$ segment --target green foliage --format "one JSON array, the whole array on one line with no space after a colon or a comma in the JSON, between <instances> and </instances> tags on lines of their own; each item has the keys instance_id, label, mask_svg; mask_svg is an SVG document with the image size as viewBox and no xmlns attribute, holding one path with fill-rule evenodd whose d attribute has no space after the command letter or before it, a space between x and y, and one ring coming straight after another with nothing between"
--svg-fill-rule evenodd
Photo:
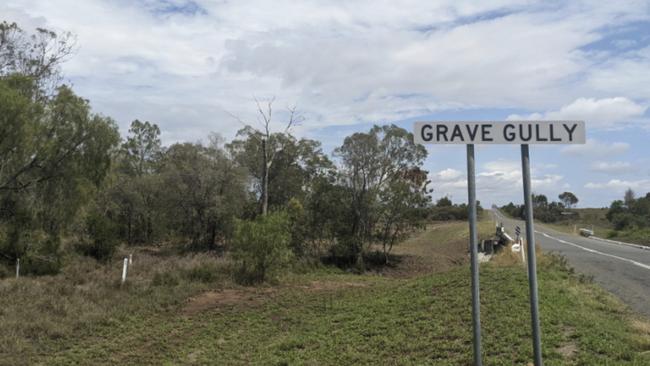
<instances>
[{"instance_id":1,"label":"green foliage","mask_svg":"<svg viewBox=\"0 0 650 366\"><path fill-rule=\"evenodd\" d=\"M227 145L227 149L232 155L238 165L245 168L253 179L254 183L253 187L255 195L261 199L263 193L264 167L264 147L275 152L268 173L268 203L270 208L281 209L287 206L293 197L301 201L316 178L325 175L334 168L330 160L322 151L320 142L308 139L298 139L287 133L272 133L266 138L262 133L249 127L239 131L236 139Z\"/></svg>"},{"instance_id":2,"label":"green foliage","mask_svg":"<svg viewBox=\"0 0 650 366\"><path fill-rule=\"evenodd\" d=\"M643 197L635 198L634 192L630 189L625 191L624 200L616 200L612 202L606 216L609 221L613 224L615 230L607 235L610 237L625 241L630 241L635 243L650 244L650 192Z\"/></svg>"},{"instance_id":3,"label":"green foliage","mask_svg":"<svg viewBox=\"0 0 650 366\"><path fill-rule=\"evenodd\" d=\"M535 219L547 223L553 223L564 220L568 217L563 215L565 208L563 203L553 201L549 203L547 197L541 194L540 195L532 194L533 214ZM525 219L525 205L514 205L512 202L507 205L501 207L502 210L509 215L516 218Z\"/></svg>"},{"instance_id":4,"label":"green foliage","mask_svg":"<svg viewBox=\"0 0 650 366\"><path fill-rule=\"evenodd\" d=\"M414 143L412 134L395 125L374 126L368 133L356 133L345 138L343 145L335 150L334 154L341 159L343 165L339 177L348 195L345 206L349 211L347 224L348 230L347 236L338 238L336 252L349 253L359 261L365 249L378 237L385 248L406 230L413 215L412 210L418 210L421 201L426 200L427 190L427 172L420 169L427 153L423 146ZM405 199L408 204L401 204L400 199ZM348 246L344 251L340 246Z\"/></svg>"},{"instance_id":5,"label":"green foliage","mask_svg":"<svg viewBox=\"0 0 650 366\"><path fill-rule=\"evenodd\" d=\"M15 75L0 76L0 128L2 132L0 136L0 208L0 232L4 232L1 246L5 259L24 258L24 271L42 274L57 272L61 264L59 246L61 233L68 227L81 207L88 202L107 174L111 161L110 153L119 140L118 130L112 120L92 114L87 101L75 95L69 87L60 86L51 98L35 98L32 77Z\"/></svg>"},{"instance_id":6,"label":"green foliage","mask_svg":"<svg viewBox=\"0 0 650 366\"><path fill-rule=\"evenodd\" d=\"M274 279L289 262L293 256L290 247L291 237L289 231L290 222L286 213L278 212L259 217L253 221L237 221L233 243L233 256L239 266L238 281L248 284Z\"/></svg>"},{"instance_id":7,"label":"green foliage","mask_svg":"<svg viewBox=\"0 0 650 366\"><path fill-rule=\"evenodd\" d=\"M562 192L558 197L565 207L570 208L571 208L579 202L578 198L571 192Z\"/></svg>"},{"instance_id":8,"label":"green foliage","mask_svg":"<svg viewBox=\"0 0 650 366\"><path fill-rule=\"evenodd\" d=\"M77 245L77 249L81 254L92 257L101 261L107 261L111 259L115 252L118 244L117 229L115 223L99 212L93 212L85 218L85 233L83 241Z\"/></svg>"},{"instance_id":9,"label":"green foliage","mask_svg":"<svg viewBox=\"0 0 650 366\"><path fill-rule=\"evenodd\" d=\"M216 147L206 147L196 144L185 143L172 145L166 152L161 170L161 200L164 211L164 219L170 228L175 228L173 233L188 238L193 249L216 249L218 244L224 245L233 235L235 218L240 216L243 210L243 203L247 200L244 171L235 165L226 155L224 151Z\"/></svg>"}]
</instances>

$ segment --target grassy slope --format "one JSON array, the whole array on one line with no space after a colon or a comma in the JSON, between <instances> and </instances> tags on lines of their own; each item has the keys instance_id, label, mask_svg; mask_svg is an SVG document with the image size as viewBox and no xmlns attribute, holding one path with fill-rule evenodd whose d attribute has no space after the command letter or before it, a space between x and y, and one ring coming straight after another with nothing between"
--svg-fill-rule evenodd
<instances>
[{"instance_id":1,"label":"grassy slope","mask_svg":"<svg viewBox=\"0 0 650 366\"><path fill-rule=\"evenodd\" d=\"M194 312L183 311L184 303L170 300L189 296L190 290L178 291L186 285L182 281L175 290L135 286L123 292L129 311L118 311L100 321L91 321L90 328L83 327L43 340L41 349L23 349L22 354L8 353L0 355L0 362L14 364L39 362L45 364L297 364L409 364L462 365L471 363L471 325L469 272L466 266L449 266L459 262L457 257L446 260L433 259L443 256L432 248L444 245L444 253L462 252L466 246L467 225L462 222L434 226L395 250L404 254L421 255L423 266L446 271L423 275L418 271L409 276L353 275L331 270L287 277L281 286L240 291L239 301L222 303ZM564 269L558 260L540 258L540 288L544 353L547 365L584 364L650 364L650 325L640 320L634 321L621 304L595 286L584 283ZM482 310L484 353L486 364L526 364L531 358L526 276L521 266L488 264L481 267ZM165 300L170 306L150 308L150 303ZM481 224L482 232L492 231L492 223ZM142 304L133 305L138 298Z\"/></svg>"}]
</instances>

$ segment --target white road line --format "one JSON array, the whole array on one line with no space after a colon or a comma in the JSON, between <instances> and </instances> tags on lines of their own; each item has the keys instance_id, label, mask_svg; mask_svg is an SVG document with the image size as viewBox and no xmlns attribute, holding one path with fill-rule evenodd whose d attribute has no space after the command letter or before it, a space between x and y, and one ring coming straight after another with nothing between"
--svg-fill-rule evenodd
<instances>
[{"instance_id":1,"label":"white road line","mask_svg":"<svg viewBox=\"0 0 650 366\"><path fill-rule=\"evenodd\" d=\"M596 250L584 247L577 244L560 239L539 231L534 231L537 233L542 235L546 237L557 241L561 243L569 245L585 250L585 251L605 256L621 260L632 264L650 271L650 265L649 265L629 259L610 254L601 252Z\"/></svg>"}]
</instances>

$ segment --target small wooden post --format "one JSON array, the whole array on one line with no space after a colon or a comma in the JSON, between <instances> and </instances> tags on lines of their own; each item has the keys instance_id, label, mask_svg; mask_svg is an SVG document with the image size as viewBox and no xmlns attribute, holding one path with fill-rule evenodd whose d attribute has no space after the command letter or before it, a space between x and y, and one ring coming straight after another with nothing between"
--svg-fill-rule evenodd
<instances>
[{"instance_id":1,"label":"small wooden post","mask_svg":"<svg viewBox=\"0 0 650 366\"><path fill-rule=\"evenodd\" d=\"M20 273L20 260L21 259L17 258L16 263L16 277L18 280Z\"/></svg>"}]
</instances>

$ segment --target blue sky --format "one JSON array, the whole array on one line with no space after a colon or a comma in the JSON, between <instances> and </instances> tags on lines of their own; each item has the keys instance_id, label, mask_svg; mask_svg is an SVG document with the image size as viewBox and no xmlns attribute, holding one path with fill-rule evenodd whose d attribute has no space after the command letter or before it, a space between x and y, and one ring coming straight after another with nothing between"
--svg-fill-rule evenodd
<instances>
[{"instance_id":1,"label":"blue sky","mask_svg":"<svg viewBox=\"0 0 650 366\"><path fill-rule=\"evenodd\" d=\"M91 103L95 111L115 118L124 133L134 118L159 123L165 143L202 140L215 131L230 139L241 126L231 115L256 124L254 98L264 99L276 96L277 128L281 127L284 107L295 105L306 119L293 133L322 141L326 151L332 151L349 133L366 130L374 123L395 123L411 130L413 120L585 119L589 143L583 146L559 147L533 146L533 189L554 198L565 189L576 192L582 207L606 206L630 187L640 195L650 191L650 144L650 2L646 1L432 1L332 1L84 0L5 0L0 5L0 16L29 30L39 26L76 34L78 51L63 67L68 82ZM487 204L521 200L521 179L518 147L492 146L477 149L478 177L478 199ZM430 173L435 197L450 195L454 201L465 201L465 158L463 146L433 146L425 167Z\"/></svg>"}]
</instances>

